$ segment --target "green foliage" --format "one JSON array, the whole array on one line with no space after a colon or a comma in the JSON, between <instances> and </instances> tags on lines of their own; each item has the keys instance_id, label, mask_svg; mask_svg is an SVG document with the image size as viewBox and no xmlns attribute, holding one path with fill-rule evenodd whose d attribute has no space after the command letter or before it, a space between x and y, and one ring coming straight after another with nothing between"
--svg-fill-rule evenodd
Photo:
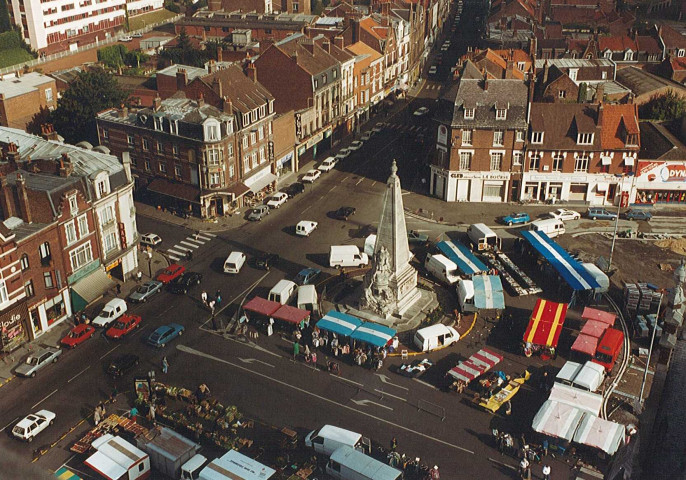
<instances>
[{"instance_id":1,"label":"green foliage","mask_svg":"<svg viewBox=\"0 0 686 480\"><path fill-rule=\"evenodd\" d=\"M578 103L585 103L587 99L588 91L588 85L584 82L582 82L579 86Z\"/></svg>"},{"instance_id":2,"label":"green foliage","mask_svg":"<svg viewBox=\"0 0 686 480\"><path fill-rule=\"evenodd\" d=\"M312 15L321 15L324 9L324 4L323 6L322 0L311 0L311 11Z\"/></svg>"},{"instance_id":3,"label":"green foliage","mask_svg":"<svg viewBox=\"0 0 686 480\"><path fill-rule=\"evenodd\" d=\"M102 48L97 53L99 61L108 67L114 69L125 66L137 68L148 60L149 56L139 51L129 51L125 45L119 44L114 45Z\"/></svg>"},{"instance_id":4,"label":"green foliage","mask_svg":"<svg viewBox=\"0 0 686 480\"><path fill-rule=\"evenodd\" d=\"M165 1L164 8L168 10L177 14L181 12L181 8L176 4L172 1L171 0L166 2Z\"/></svg>"},{"instance_id":5,"label":"green foliage","mask_svg":"<svg viewBox=\"0 0 686 480\"><path fill-rule=\"evenodd\" d=\"M673 90L669 90L666 94L653 96L648 103L644 104L640 109L639 116L643 118L664 121L668 121L680 119L686 115L686 100L676 94Z\"/></svg>"},{"instance_id":6,"label":"green foliage","mask_svg":"<svg viewBox=\"0 0 686 480\"><path fill-rule=\"evenodd\" d=\"M117 107L125 103L128 97L128 92L124 91L114 78L102 70L96 69L78 73L78 77L63 94L58 101L57 109L53 111L50 117L57 132L64 137L68 143L77 143L82 140L86 140L93 144L97 144L97 135L95 117L97 113L108 108Z\"/></svg>"},{"instance_id":7,"label":"green foliage","mask_svg":"<svg viewBox=\"0 0 686 480\"><path fill-rule=\"evenodd\" d=\"M160 58L167 61L168 63L185 65L198 67L202 67L208 60L216 58L216 43L210 42L208 48L203 51L195 49L191 43L189 38L184 29L182 29L177 40L177 47L173 48L165 48L159 55Z\"/></svg>"},{"instance_id":8,"label":"green foliage","mask_svg":"<svg viewBox=\"0 0 686 480\"><path fill-rule=\"evenodd\" d=\"M3 68L24 63L33 60L35 57L30 54L26 49L19 47L14 48L0 50L0 68Z\"/></svg>"},{"instance_id":9,"label":"green foliage","mask_svg":"<svg viewBox=\"0 0 686 480\"><path fill-rule=\"evenodd\" d=\"M0 32L6 32L12 29L12 26L9 14L9 6L8 2L4 1L0 1Z\"/></svg>"},{"instance_id":10,"label":"green foliage","mask_svg":"<svg viewBox=\"0 0 686 480\"><path fill-rule=\"evenodd\" d=\"M26 126L26 131L35 135L41 135L41 126L45 124L50 123L50 118L51 112L47 107L41 106L39 111L35 114Z\"/></svg>"},{"instance_id":11,"label":"green foliage","mask_svg":"<svg viewBox=\"0 0 686 480\"><path fill-rule=\"evenodd\" d=\"M0 34L0 50L15 48L19 48L23 47L25 43L22 38L20 33L16 30L12 30Z\"/></svg>"}]
</instances>

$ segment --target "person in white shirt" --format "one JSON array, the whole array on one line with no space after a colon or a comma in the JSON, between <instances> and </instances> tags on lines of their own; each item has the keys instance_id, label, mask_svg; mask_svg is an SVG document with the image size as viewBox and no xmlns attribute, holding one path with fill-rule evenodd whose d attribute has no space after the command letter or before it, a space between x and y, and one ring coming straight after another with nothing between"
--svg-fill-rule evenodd
<instances>
[{"instance_id":1,"label":"person in white shirt","mask_svg":"<svg viewBox=\"0 0 686 480\"><path fill-rule=\"evenodd\" d=\"M550 480L551 468L549 465L545 464L544 464L542 468L543 479L546 480Z\"/></svg>"}]
</instances>

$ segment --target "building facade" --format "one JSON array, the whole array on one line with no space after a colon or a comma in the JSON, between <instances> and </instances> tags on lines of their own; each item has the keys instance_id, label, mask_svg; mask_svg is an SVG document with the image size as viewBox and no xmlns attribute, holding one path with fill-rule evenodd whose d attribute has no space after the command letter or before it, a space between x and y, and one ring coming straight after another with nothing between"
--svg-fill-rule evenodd
<instances>
[{"instance_id":1,"label":"building facade","mask_svg":"<svg viewBox=\"0 0 686 480\"><path fill-rule=\"evenodd\" d=\"M25 129L34 116L43 109L55 110L57 103L57 87L54 79L38 72L32 72L15 77L7 76L0 78L0 126L6 126L14 128Z\"/></svg>"}]
</instances>

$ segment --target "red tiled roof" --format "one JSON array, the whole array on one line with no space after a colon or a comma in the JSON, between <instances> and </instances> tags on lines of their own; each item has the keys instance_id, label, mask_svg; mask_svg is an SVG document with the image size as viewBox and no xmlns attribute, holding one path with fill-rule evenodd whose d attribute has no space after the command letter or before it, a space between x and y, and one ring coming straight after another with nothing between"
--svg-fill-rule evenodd
<instances>
[{"instance_id":1,"label":"red tiled roof","mask_svg":"<svg viewBox=\"0 0 686 480\"><path fill-rule=\"evenodd\" d=\"M619 51L623 51L630 49L633 51L638 51L638 46L636 41L632 39L628 36L624 35L625 36L604 36L599 38L598 42L600 51L610 50L615 52Z\"/></svg>"},{"instance_id":2,"label":"red tiled roof","mask_svg":"<svg viewBox=\"0 0 686 480\"><path fill-rule=\"evenodd\" d=\"M682 71L686 70L686 57L671 57L670 56L669 61L674 71Z\"/></svg>"},{"instance_id":3,"label":"red tiled roof","mask_svg":"<svg viewBox=\"0 0 686 480\"><path fill-rule=\"evenodd\" d=\"M601 136L601 148L605 150L626 148L624 138L625 133L639 135L638 117L637 106L633 104L603 104L603 110Z\"/></svg>"},{"instance_id":4,"label":"red tiled roof","mask_svg":"<svg viewBox=\"0 0 686 480\"><path fill-rule=\"evenodd\" d=\"M639 50L646 52L650 54L662 54L662 49L658 42L654 37L650 36L637 36L636 41L638 45Z\"/></svg>"},{"instance_id":5,"label":"red tiled roof","mask_svg":"<svg viewBox=\"0 0 686 480\"><path fill-rule=\"evenodd\" d=\"M667 48L686 48L686 37L675 30L670 26L664 23L661 27L661 37Z\"/></svg>"}]
</instances>

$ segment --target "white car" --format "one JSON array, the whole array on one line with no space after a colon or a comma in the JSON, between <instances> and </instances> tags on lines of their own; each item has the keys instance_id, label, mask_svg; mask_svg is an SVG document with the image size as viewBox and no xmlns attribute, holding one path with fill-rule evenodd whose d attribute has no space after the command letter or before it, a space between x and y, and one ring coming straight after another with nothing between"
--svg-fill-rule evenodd
<instances>
[{"instance_id":1,"label":"white car","mask_svg":"<svg viewBox=\"0 0 686 480\"><path fill-rule=\"evenodd\" d=\"M380 122L376 124L374 128L371 129L372 132L378 133L382 132L387 126L387 124L383 122Z\"/></svg>"},{"instance_id":2,"label":"white car","mask_svg":"<svg viewBox=\"0 0 686 480\"><path fill-rule=\"evenodd\" d=\"M362 141L353 141L348 148L349 151L356 151L360 149L364 144Z\"/></svg>"},{"instance_id":3,"label":"white car","mask_svg":"<svg viewBox=\"0 0 686 480\"><path fill-rule=\"evenodd\" d=\"M131 36L121 36L119 40L123 42L131 42L133 40Z\"/></svg>"},{"instance_id":4,"label":"white car","mask_svg":"<svg viewBox=\"0 0 686 480\"><path fill-rule=\"evenodd\" d=\"M338 161L339 160L335 157L327 157L317 168L318 170L322 172L328 172L334 168Z\"/></svg>"},{"instance_id":5,"label":"white car","mask_svg":"<svg viewBox=\"0 0 686 480\"><path fill-rule=\"evenodd\" d=\"M430 75L435 75L437 72L437 68L439 68L435 65L434 65L430 67L429 72Z\"/></svg>"},{"instance_id":6,"label":"white car","mask_svg":"<svg viewBox=\"0 0 686 480\"><path fill-rule=\"evenodd\" d=\"M426 115L429 111L430 110L426 107L420 107L420 108L416 110L413 114L415 116L421 116Z\"/></svg>"},{"instance_id":7,"label":"white car","mask_svg":"<svg viewBox=\"0 0 686 480\"><path fill-rule=\"evenodd\" d=\"M361 140L364 141L368 141L373 136L374 132L370 130L370 131L365 132L361 137Z\"/></svg>"},{"instance_id":8,"label":"white car","mask_svg":"<svg viewBox=\"0 0 686 480\"><path fill-rule=\"evenodd\" d=\"M46 410L42 410L36 413L27 415L27 416L16 424L12 430L12 434L17 438L30 443L36 435L49 426L53 424L56 417L55 413Z\"/></svg>"},{"instance_id":9,"label":"white car","mask_svg":"<svg viewBox=\"0 0 686 480\"><path fill-rule=\"evenodd\" d=\"M321 176L322 172L318 169L309 169L303 177L302 180L304 182L312 183L318 179Z\"/></svg>"},{"instance_id":10,"label":"white car","mask_svg":"<svg viewBox=\"0 0 686 480\"><path fill-rule=\"evenodd\" d=\"M143 245L147 246L154 247L162 243L162 239L157 234L151 233L148 233L141 235L140 242Z\"/></svg>"},{"instance_id":11,"label":"white car","mask_svg":"<svg viewBox=\"0 0 686 480\"><path fill-rule=\"evenodd\" d=\"M282 205L288 200L288 195L283 192L278 192L273 195L267 200L266 204L271 208L277 209Z\"/></svg>"},{"instance_id":12,"label":"white car","mask_svg":"<svg viewBox=\"0 0 686 480\"><path fill-rule=\"evenodd\" d=\"M336 160L338 161L342 160L346 158L350 155L350 150L347 148L342 148L335 156Z\"/></svg>"},{"instance_id":13,"label":"white car","mask_svg":"<svg viewBox=\"0 0 686 480\"><path fill-rule=\"evenodd\" d=\"M549 213L550 217L565 221L572 220L576 220L581 218L581 213L568 209L561 208Z\"/></svg>"},{"instance_id":14,"label":"white car","mask_svg":"<svg viewBox=\"0 0 686 480\"><path fill-rule=\"evenodd\" d=\"M449 46L443 45L440 50L443 52L447 51L449 48Z\"/></svg>"},{"instance_id":15,"label":"white car","mask_svg":"<svg viewBox=\"0 0 686 480\"><path fill-rule=\"evenodd\" d=\"M133 38L142 38L143 36L143 34L139 32L137 33L132 33L131 36Z\"/></svg>"},{"instance_id":16,"label":"white car","mask_svg":"<svg viewBox=\"0 0 686 480\"><path fill-rule=\"evenodd\" d=\"M302 236L308 236L318 227L318 223L314 221L304 220L299 222L296 226L295 231L297 235Z\"/></svg>"}]
</instances>

